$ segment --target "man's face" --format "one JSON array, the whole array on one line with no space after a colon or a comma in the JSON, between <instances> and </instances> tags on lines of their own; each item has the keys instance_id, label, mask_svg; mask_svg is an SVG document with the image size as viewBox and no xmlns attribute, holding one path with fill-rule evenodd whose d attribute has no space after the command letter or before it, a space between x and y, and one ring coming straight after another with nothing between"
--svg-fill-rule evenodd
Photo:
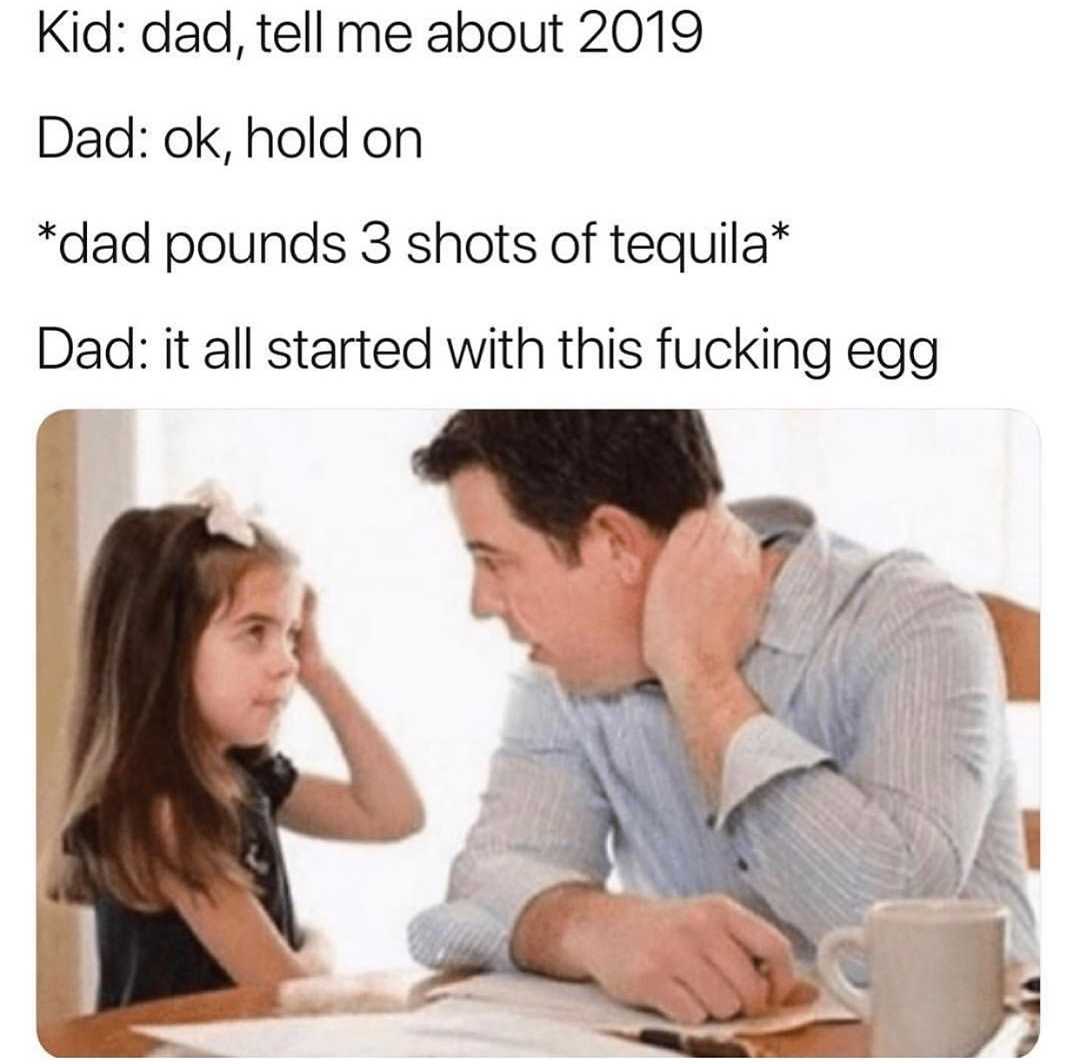
<instances>
[{"instance_id":1,"label":"man's face","mask_svg":"<svg viewBox=\"0 0 1080 1064\"><path fill-rule=\"evenodd\" d=\"M453 509L474 565L471 607L476 618L499 617L513 640L528 646L530 661L551 669L566 689L583 693L612 693L649 677L641 652L641 623L645 584L640 570L635 577L620 545L603 525L591 520L582 534L578 561L569 560L552 539L516 519L493 474L480 467L469 467L451 478L449 487Z\"/></svg>"}]
</instances>

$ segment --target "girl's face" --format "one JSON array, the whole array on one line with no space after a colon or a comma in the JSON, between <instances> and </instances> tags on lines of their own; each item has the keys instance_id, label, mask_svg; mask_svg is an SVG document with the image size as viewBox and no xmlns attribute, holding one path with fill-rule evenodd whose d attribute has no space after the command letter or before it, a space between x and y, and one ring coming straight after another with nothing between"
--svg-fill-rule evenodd
<instances>
[{"instance_id":1,"label":"girl's face","mask_svg":"<svg viewBox=\"0 0 1080 1064\"><path fill-rule=\"evenodd\" d=\"M294 689L297 673L296 641L300 630L303 584L294 569L265 564L248 571L237 584L230 602L221 604L198 639L193 666L193 689L202 723L208 728L213 742L223 750L233 746L255 746L267 742L274 733L279 717Z\"/></svg>"}]
</instances>

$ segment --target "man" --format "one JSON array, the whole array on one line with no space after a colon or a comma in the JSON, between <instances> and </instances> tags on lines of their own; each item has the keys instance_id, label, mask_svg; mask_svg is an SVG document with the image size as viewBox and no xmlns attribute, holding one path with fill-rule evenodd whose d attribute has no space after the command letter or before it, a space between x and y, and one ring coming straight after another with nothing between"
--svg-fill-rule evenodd
<instances>
[{"instance_id":1,"label":"man","mask_svg":"<svg viewBox=\"0 0 1080 1064\"><path fill-rule=\"evenodd\" d=\"M452 870L448 902L419 915L409 927L412 953L429 966L517 967L567 979L592 978L619 1000L650 1006L683 1023L759 1012L792 992L794 958L811 961L817 940L831 927L859 923L871 902L889 897L968 896L997 899L1010 908L1012 958L1030 960L1038 953L1034 917L1026 895L1015 774L1005 735L1001 665L991 623L977 598L956 588L924 559L907 551L879 556L823 531L805 506L777 498L724 507L720 472L701 415L674 411L462 411L413 460L419 476L448 485L455 515L475 567L471 609L477 617L498 616L538 668L516 685L478 820ZM626 894L608 891L609 847Z\"/></svg>"}]
</instances>

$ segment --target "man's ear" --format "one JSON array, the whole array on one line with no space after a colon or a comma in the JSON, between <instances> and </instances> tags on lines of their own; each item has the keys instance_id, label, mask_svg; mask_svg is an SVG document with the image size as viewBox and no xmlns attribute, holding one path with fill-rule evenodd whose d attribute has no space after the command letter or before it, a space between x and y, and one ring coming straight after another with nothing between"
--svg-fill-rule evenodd
<instances>
[{"instance_id":1,"label":"man's ear","mask_svg":"<svg viewBox=\"0 0 1080 1064\"><path fill-rule=\"evenodd\" d=\"M655 552L657 537L641 519L614 504L602 504L594 509L587 522L582 542L588 539L590 549L599 552L612 566L619 579L629 587L644 582L648 569L648 561Z\"/></svg>"}]
</instances>

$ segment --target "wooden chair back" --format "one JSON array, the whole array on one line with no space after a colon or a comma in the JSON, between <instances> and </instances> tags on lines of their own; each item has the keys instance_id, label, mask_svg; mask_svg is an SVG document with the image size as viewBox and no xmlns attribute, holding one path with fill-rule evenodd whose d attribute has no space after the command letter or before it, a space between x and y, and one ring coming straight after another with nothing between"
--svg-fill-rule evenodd
<instances>
[{"instance_id":1,"label":"wooden chair back","mask_svg":"<svg viewBox=\"0 0 1080 1064\"><path fill-rule=\"evenodd\" d=\"M1008 698L1010 702L1039 704L1040 697L1040 613L997 595L982 593L981 598L988 609L995 627L1004 662ZM1040 811L1036 809L1023 809L1022 814L1028 865L1033 870L1040 869Z\"/></svg>"}]
</instances>

